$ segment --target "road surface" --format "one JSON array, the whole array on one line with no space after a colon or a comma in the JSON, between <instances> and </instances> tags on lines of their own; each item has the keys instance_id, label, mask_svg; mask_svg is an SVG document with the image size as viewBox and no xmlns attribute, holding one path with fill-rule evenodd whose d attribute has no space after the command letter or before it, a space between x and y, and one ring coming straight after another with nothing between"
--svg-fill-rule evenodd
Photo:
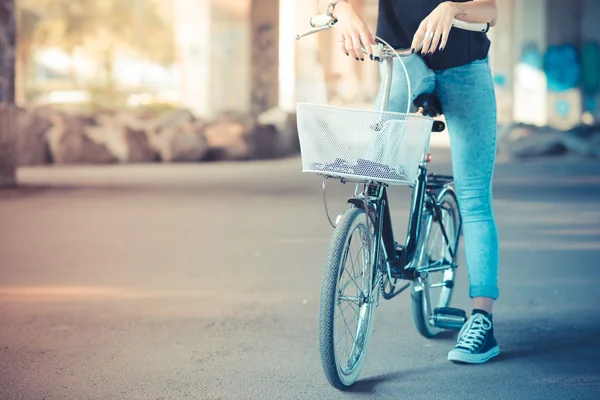
<instances>
[{"instance_id":1,"label":"road surface","mask_svg":"<svg viewBox=\"0 0 600 400\"><path fill-rule=\"evenodd\" d=\"M376 322L368 358L359 382L349 392L341 393L327 385L321 369L317 343L319 294L323 260L331 233L321 203L319 178L301 173L299 158L274 161L221 164L24 168L18 173L24 188L0 192L0 399L33 399L161 399L600 399L600 163L577 159L549 159L517 163L502 161L496 167L494 198L501 242L500 299L493 314L502 355L484 366L453 365L445 358L454 343L455 333L430 341L419 336L413 326L408 293L382 304L376 311ZM404 236L409 202L406 188L391 191L392 211L398 237ZM461 257L454 306L469 308L466 272ZM340 212L353 187L334 184L329 194L333 214ZM432 170L448 173L450 165L446 150L436 150Z\"/></svg>"}]
</instances>

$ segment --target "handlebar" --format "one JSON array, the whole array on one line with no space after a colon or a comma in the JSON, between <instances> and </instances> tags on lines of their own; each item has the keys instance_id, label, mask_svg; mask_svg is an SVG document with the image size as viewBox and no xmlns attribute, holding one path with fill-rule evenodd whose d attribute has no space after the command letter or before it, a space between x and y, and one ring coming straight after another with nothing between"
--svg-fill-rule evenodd
<instances>
[{"instance_id":1,"label":"handlebar","mask_svg":"<svg viewBox=\"0 0 600 400\"><path fill-rule=\"evenodd\" d=\"M459 29L467 30L471 31L487 33L490 28L490 23L477 23L467 22L455 19L453 20L453 26ZM333 18L325 14L320 14L315 16L311 17L310 21L310 25L314 28L324 27L328 26L332 26L338 21Z\"/></svg>"},{"instance_id":2,"label":"handlebar","mask_svg":"<svg viewBox=\"0 0 600 400\"><path fill-rule=\"evenodd\" d=\"M486 33L488 32L490 28L490 24L488 23L477 23L467 22L455 19L453 21L453 27L464 30L476 32Z\"/></svg>"},{"instance_id":3,"label":"handlebar","mask_svg":"<svg viewBox=\"0 0 600 400\"><path fill-rule=\"evenodd\" d=\"M310 24L313 28L303 33L295 35L297 40L301 39L303 37L333 28L336 24L337 20L325 14L320 14L310 18ZM402 57L412 55L411 49L394 50L394 52L380 44L373 46L373 55L377 58L382 58L391 57L398 55ZM490 27L490 23L472 23L454 19L452 26L456 28L476 32L488 33ZM423 45L422 42L415 51L419 51ZM362 48L363 53L367 54L366 49Z\"/></svg>"},{"instance_id":4,"label":"handlebar","mask_svg":"<svg viewBox=\"0 0 600 400\"><path fill-rule=\"evenodd\" d=\"M382 42L372 46L372 53L374 61L385 61L385 71L383 77L383 87L381 108L382 112L387 110L390 94L392 72L393 64L391 61L394 57L398 58L403 69L406 77L408 95L407 114L410 112L412 94L411 89L409 73L401 58L412 55L411 49L398 50L394 49L384 40L376 36L375 38ZM336 24L337 20L324 14L313 16L310 20L311 29L303 33L296 35L297 40L309 35L333 28ZM454 19L452 26L459 29L485 33L489 31L490 27L490 23L472 23L461 21ZM424 43L425 38L414 51L417 52L421 50ZM364 54L369 54L363 46L361 49Z\"/></svg>"},{"instance_id":5,"label":"handlebar","mask_svg":"<svg viewBox=\"0 0 600 400\"><path fill-rule=\"evenodd\" d=\"M333 22L334 23L338 21L334 19L325 14L320 14L315 16L311 17L310 21L310 25L314 28L318 27L322 27L328 25Z\"/></svg>"}]
</instances>

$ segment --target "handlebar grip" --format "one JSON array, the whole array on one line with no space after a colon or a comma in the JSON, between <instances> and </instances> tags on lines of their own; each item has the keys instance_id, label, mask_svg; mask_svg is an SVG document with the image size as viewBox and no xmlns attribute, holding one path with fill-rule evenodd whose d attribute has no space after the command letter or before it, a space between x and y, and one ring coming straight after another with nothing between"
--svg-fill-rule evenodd
<instances>
[{"instance_id":1,"label":"handlebar grip","mask_svg":"<svg viewBox=\"0 0 600 400\"><path fill-rule=\"evenodd\" d=\"M477 32L481 32L486 33L488 32L490 28L490 24L488 23L474 23L462 21L454 19L453 23L453 27L460 29Z\"/></svg>"},{"instance_id":2,"label":"handlebar grip","mask_svg":"<svg viewBox=\"0 0 600 400\"><path fill-rule=\"evenodd\" d=\"M334 20L334 19L325 14L320 14L315 16L311 17L310 21L310 25L314 28L320 27L324 27L331 24Z\"/></svg>"}]
</instances>

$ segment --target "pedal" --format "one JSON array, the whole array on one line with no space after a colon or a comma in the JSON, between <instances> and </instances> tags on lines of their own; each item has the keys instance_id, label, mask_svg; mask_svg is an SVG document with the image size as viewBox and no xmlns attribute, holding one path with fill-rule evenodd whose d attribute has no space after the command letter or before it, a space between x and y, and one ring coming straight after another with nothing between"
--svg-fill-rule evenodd
<instances>
[{"instance_id":1,"label":"pedal","mask_svg":"<svg viewBox=\"0 0 600 400\"><path fill-rule=\"evenodd\" d=\"M435 308L433 314L433 322L436 327L448 330L460 330L464 324L468 319L465 311L457 308L441 307L443 308Z\"/></svg>"}]
</instances>

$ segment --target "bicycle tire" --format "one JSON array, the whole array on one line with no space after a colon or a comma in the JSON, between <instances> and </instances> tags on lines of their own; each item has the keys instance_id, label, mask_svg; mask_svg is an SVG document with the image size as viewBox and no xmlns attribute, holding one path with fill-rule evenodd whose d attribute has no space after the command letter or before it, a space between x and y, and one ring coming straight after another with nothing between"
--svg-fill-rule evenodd
<instances>
[{"instance_id":1,"label":"bicycle tire","mask_svg":"<svg viewBox=\"0 0 600 400\"><path fill-rule=\"evenodd\" d=\"M328 251L323 273L320 304L319 329L320 355L324 374L331 385L339 390L343 390L355 383L363 368L372 330L373 322L374 294L377 290L373 286L376 275L376 265L373 261L373 243L372 224L367 228L364 210L357 208L351 208L343 215L333 233ZM363 305L368 307L362 317L357 320L357 329L354 336L350 335L353 341L352 350L354 355L355 347L359 349L355 365L346 373L342 367L342 359L336 350L336 334L339 327L336 331L336 317L340 291L338 286L346 268L348 250L352 243L353 234L359 227L368 238L369 259L364 263L364 267L368 268L368 274L366 278L371 292L371 303ZM358 329L363 329L362 335L357 334ZM351 333L350 328L346 321L346 326ZM348 354L348 365L350 362L350 354ZM362 306L357 309L362 313ZM337 341L341 342L341 336ZM352 306L347 304L346 308ZM344 318L343 311L341 317Z\"/></svg>"},{"instance_id":2,"label":"bicycle tire","mask_svg":"<svg viewBox=\"0 0 600 400\"><path fill-rule=\"evenodd\" d=\"M444 226L450 241L454 241L453 248L453 257L449 255L451 263L455 265L457 256L458 245L461 233L460 215L456 196L453 190L449 187L445 187L440 191L436 197L437 204L444 209L449 209L450 219L443 220ZM443 330L434 326L430 322L430 316L427 310L426 298L424 291L430 289L426 287L421 287L415 282L411 282L411 307L414 323L417 330L424 338L434 338ZM439 298L436 300L432 299L431 313L435 307L448 307L452 299L455 276L455 268L450 268L443 271L443 282L452 281L451 287L445 286L441 288ZM421 262L431 247L430 243L431 233L427 234L423 233L420 238L419 253L416 255ZM422 228L423 232L427 232L427 221L432 215L428 212L423 217L423 221ZM440 223L432 221L432 225ZM451 226L446 222L452 222ZM444 240L440 233L441 240ZM417 268L422 267L419 264Z\"/></svg>"}]
</instances>

